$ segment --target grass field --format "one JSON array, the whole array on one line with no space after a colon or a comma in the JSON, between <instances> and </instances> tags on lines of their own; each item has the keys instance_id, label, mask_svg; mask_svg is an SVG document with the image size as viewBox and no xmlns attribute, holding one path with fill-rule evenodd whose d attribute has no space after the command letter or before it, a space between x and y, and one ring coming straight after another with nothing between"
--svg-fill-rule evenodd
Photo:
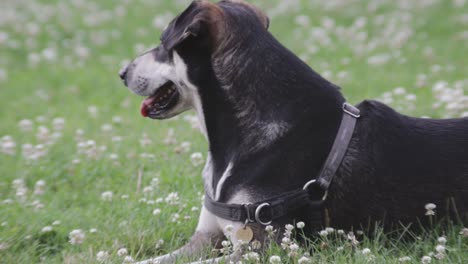
<instances>
[{"instance_id":1,"label":"grass field","mask_svg":"<svg viewBox=\"0 0 468 264\"><path fill-rule=\"evenodd\" d=\"M203 193L200 156L206 157L207 143L196 128L197 124L193 111L164 123L141 118L138 111L141 99L131 94L120 82L117 73L122 64L146 48L156 45L162 28L187 5L188 1L136 0L55 0L2 0L0 8L0 263L121 263L170 252L187 241L195 227ZM406 114L439 118L468 116L468 0L331 0L323 1L287 0L256 0L256 4L267 11L272 22L271 30L278 39L311 65L315 70L339 85L350 102L356 103L367 98L378 98ZM334 230L309 246L283 248L274 245L261 260L245 260L245 263L428 263L468 263L468 230L458 224L444 231L438 228L423 233L409 242L378 232L374 239L357 236L359 244Z\"/></svg>"}]
</instances>

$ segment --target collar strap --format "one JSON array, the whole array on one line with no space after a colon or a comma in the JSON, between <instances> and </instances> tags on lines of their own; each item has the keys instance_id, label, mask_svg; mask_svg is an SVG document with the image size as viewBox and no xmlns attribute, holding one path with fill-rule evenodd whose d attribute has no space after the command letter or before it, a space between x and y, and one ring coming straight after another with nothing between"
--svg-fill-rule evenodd
<instances>
[{"instance_id":1,"label":"collar strap","mask_svg":"<svg viewBox=\"0 0 468 264\"><path fill-rule=\"evenodd\" d=\"M311 201L308 190L303 190L299 191L292 191L258 203L252 204L231 204L221 203L213 200L207 195L205 195L204 204L207 210L219 217L232 221L250 223L256 222L265 225L269 225L273 220L289 214L307 205L315 211L322 211L323 205L323 200Z\"/></svg>"},{"instance_id":2,"label":"collar strap","mask_svg":"<svg viewBox=\"0 0 468 264\"><path fill-rule=\"evenodd\" d=\"M253 204L228 204L215 201L205 194L205 198L204 205L208 211L221 218L232 221L249 223L250 222L256 222L264 225L268 225L274 220L289 214L302 208L307 205L307 208L311 210L310 215L316 220L318 227L322 223L323 217L323 206L328 190L330 184L343 159L348 147L353 134L357 119L360 117L360 111L356 107L344 102L343 109L343 117L338 132L331 150L326 161L323 166L319 176L315 179L306 183L302 190L297 190L279 195L267 200ZM317 189L308 188L313 184L317 183L326 194L321 198L317 196Z\"/></svg>"},{"instance_id":3,"label":"collar strap","mask_svg":"<svg viewBox=\"0 0 468 264\"><path fill-rule=\"evenodd\" d=\"M323 166L321 171L316 179L320 187L326 192L327 192L330 185L338 169L339 168L346 153L354 131L356 124L358 118L360 118L360 110L352 105L348 103L343 103L343 115L341 124L333 145L331 150Z\"/></svg>"}]
</instances>

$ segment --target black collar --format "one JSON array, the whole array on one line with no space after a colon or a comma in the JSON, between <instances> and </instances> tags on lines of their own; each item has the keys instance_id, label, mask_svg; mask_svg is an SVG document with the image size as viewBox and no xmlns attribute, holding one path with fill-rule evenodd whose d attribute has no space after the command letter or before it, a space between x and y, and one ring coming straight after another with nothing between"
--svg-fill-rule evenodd
<instances>
[{"instance_id":1,"label":"black collar","mask_svg":"<svg viewBox=\"0 0 468 264\"><path fill-rule=\"evenodd\" d=\"M282 194L261 202L253 204L228 204L215 201L206 194L204 204L207 210L215 215L224 219L239 222L256 222L264 225L268 225L274 220L284 216L308 204L320 217L323 210L323 203L327 196L329 187L346 153L356 125L357 120L360 116L360 110L348 103L343 103L343 117L338 132L331 150L318 176L305 184L302 190L298 190ZM323 197L317 197L316 193L311 195L311 186L318 186L324 193Z\"/></svg>"}]
</instances>

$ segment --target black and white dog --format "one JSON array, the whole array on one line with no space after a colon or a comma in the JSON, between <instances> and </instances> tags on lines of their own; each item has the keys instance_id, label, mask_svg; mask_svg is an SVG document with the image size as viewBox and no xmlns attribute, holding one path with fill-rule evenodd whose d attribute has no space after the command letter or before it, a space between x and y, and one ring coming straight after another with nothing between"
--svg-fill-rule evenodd
<instances>
[{"instance_id":1,"label":"black and white dog","mask_svg":"<svg viewBox=\"0 0 468 264\"><path fill-rule=\"evenodd\" d=\"M209 153L203 173L206 194L210 199L223 204L252 204L301 188L319 173L330 152L343 116L342 106L345 101L338 88L315 72L281 44L268 32L269 20L259 9L245 2L237 0L216 2L195 1L181 14L172 21L161 36L161 45L139 56L120 72L121 77L132 92L146 97L141 106L141 115L155 119L166 119L193 108L197 112L203 131L209 143ZM387 106L375 101L363 101L358 107L361 113L345 155L329 189L325 202L328 224L336 228L356 228L379 222L385 227L425 222L424 204L436 203L439 216L455 213L465 222L468 209L468 119L437 120L413 118L399 114ZM227 220L214 214L204 206L196 230L189 243L173 253L154 259L154 263L171 263L181 257L200 257L202 250L214 246L223 239L226 225L233 225L234 231L244 228L244 222ZM280 228L295 221L305 221L306 232L313 234L317 228L309 215L312 209L305 205L273 221L271 225ZM263 241L264 226L255 221L248 223L256 240ZM234 244L238 243L238 238L233 237Z\"/></svg>"}]
</instances>

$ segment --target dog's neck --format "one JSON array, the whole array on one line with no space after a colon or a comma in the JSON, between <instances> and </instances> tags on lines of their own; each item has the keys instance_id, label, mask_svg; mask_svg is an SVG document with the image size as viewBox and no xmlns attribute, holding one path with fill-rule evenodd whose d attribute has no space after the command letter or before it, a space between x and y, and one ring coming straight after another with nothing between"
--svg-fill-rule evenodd
<instances>
[{"instance_id":1,"label":"dog's neck","mask_svg":"<svg viewBox=\"0 0 468 264\"><path fill-rule=\"evenodd\" d=\"M341 106L345 100L336 87L321 77L271 37L260 47L237 47L218 53L224 55L212 58L215 80L204 84L201 96L212 161L211 174L213 178L205 179L205 184L213 189L213 198L227 199L233 194L235 186L243 185L243 179L251 184L264 184L270 181L274 184L288 179L285 183L292 188L296 188L312 178L317 174L331 147L341 119ZM270 154L279 151L278 155L285 155L280 151L291 151L284 156L289 160L279 160ZM278 162L285 164L298 164L295 169L278 166ZM215 195L224 184L222 196ZM278 168L277 173L271 175L271 168ZM297 175L283 175L290 172ZM315 149L306 153L307 148ZM282 174L284 179L278 179Z\"/></svg>"}]
</instances>

